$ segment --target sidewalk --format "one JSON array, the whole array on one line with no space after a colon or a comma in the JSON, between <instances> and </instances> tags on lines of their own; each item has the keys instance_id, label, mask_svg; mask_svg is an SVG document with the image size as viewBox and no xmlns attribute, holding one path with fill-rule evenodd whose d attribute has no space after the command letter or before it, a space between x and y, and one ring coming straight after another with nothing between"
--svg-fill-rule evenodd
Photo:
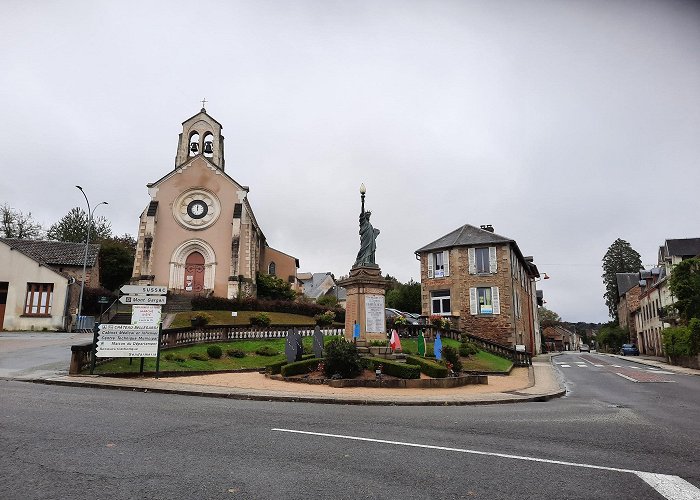
<instances>
[{"instance_id":1,"label":"sidewalk","mask_svg":"<svg viewBox=\"0 0 700 500\"><path fill-rule=\"evenodd\" d=\"M667 362L665 358L641 355L635 356L623 356L615 354L598 352L599 354L622 359L639 364L656 367L667 371L671 371L688 375L700 375L700 370L673 365Z\"/></svg>"},{"instance_id":2,"label":"sidewalk","mask_svg":"<svg viewBox=\"0 0 700 500\"><path fill-rule=\"evenodd\" d=\"M323 385L312 385L272 380L259 373L232 373L209 375L160 378L122 378L98 376L58 376L32 380L32 382L56 385L163 393L248 400L302 402L333 404L429 406L436 405L472 405L543 401L564 395L566 391L559 383L549 355L541 355L533 358L533 365L528 368L516 368L507 376L488 376L488 385L472 385L449 389L429 389L333 388Z\"/></svg>"}]
</instances>

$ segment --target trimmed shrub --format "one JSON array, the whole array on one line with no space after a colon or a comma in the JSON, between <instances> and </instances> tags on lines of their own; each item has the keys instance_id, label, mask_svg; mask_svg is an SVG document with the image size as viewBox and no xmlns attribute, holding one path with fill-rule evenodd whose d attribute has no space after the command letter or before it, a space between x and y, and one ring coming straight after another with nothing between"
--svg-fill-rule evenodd
<instances>
[{"instance_id":1,"label":"trimmed shrub","mask_svg":"<svg viewBox=\"0 0 700 500\"><path fill-rule=\"evenodd\" d=\"M163 355L163 358L166 360L171 361L175 360L175 355L172 353L167 353Z\"/></svg>"},{"instance_id":2,"label":"trimmed shrub","mask_svg":"<svg viewBox=\"0 0 700 500\"><path fill-rule=\"evenodd\" d=\"M179 362L185 362L186 360L183 356L179 355L175 355L174 357L174 361Z\"/></svg>"},{"instance_id":3,"label":"trimmed shrub","mask_svg":"<svg viewBox=\"0 0 700 500\"><path fill-rule=\"evenodd\" d=\"M314 315L314 319L317 325L322 326L320 327L332 325L336 315L334 311L329 310L320 314Z\"/></svg>"},{"instance_id":4,"label":"trimmed shrub","mask_svg":"<svg viewBox=\"0 0 700 500\"><path fill-rule=\"evenodd\" d=\"M212 319L211 315L205 312L198 311L191 315L190 319L192 326L204 326L210 323Z\"/></svg>"},{"instance_id":5,"label":"trimmed shrub","mask_svg":"<svg viewBox=\"0 0 700 500\"><path fill-rule=\"evenodd\" d=\"M280 373L283 366L287 364L287 360L282 360L284 361L280 361L269 364L266 368L266 373L274 375Z\"/></svg>"},{"instance_id":6,"label":"trimmed shrub","mask_svg":"<svg viewBox=\"0 0 700 500\"><path fill-rule=\"evenodd\" d=\"M205 355L201 353L193 352L189 354L189 358L195 360L203 361L207 361L209 358Z\"/></svg>"},{"instance_id":7,"label":"trimmed shrub","mask_svg":"<svg viewBox=\"0 0 700 500\"><path fill-rule=\"evenodd\" d=\"M314 358L300 361L286 364L281 367L280 372L283 377L285 377L313 372L316 370L318 366L323 360L322 358Z\"/></svg>"},{"instance_id":8,"label":"trimmed shrub","mask_svg":"<svg viewBox=\"0 0 700 500\"><path fill-rule=\"evenodd\" d=\"M442 356L446 363L450 363L454 372L459 374L462 370L462 365L461 361L459 357L459 353L457 349L451 346L445 345L442 349Z\"/></svg>"},{"instance_id":9,"label":"trimmed shrub","mask_svg":"<svg viewBox=\"0 0 700 500\"><path fill-rule=\"evenodd\" d=\"M362 367L360 357L355 344L347 341L343 338L336 338L325 344L325 375L329 377L339 374L341 378L351 378L355 377L361 373Z\"/></svg>"},{"instance_id":10,"label":"trimmed shrub","mask_svg":"<svg viewBox=\"0 0 700 500\"><path fill-rule=\"evenodd\" d=\"M419 366L421 372L431 377L438 378L444 378L448 376L448 371L446 366L436 361L426 359L416 356L406 356L406 363Z\"/></svg>"},{"instance_id":11,"label":"trimmed shrub","mask_svg":"<svg viewBox=\"0 0 700 500\"><path fill-rule=\"evenodd\" d=\"M416 365L400 363L382 358L369 358L365 360L367 368L373 371L380 365L382 366L382 373L388 375L404 379L420 379L420 367Z\"/></svg>"},{"instance_id":12,"label":"trimmed shrub","mask_svg":"<svg viewBox=\"0 0 700 500\"><path fill-rule=\"evenodd\" d=\"M265 327L271 325L271 319L268 314L262 312L258 314L250 317L250 324L254 326L261 326Z\"/></svg>"},{"instance_id":13,"label":"trimmed shrub","mask_svg":"<svg viewBox=\"0 0 700 500\"><path fill-rule=\"evenodd\" d=\"M475 354L479 353L479 348L473 342L462 340L459 347L459 355L462 357L468 357Z\"/></svg>"},{"instance_id":14,"label":"trimmed shrub","mask_svg":"<svg viewBox=\"0 0 700 500\"><path fill-rule=\"evenodd\" d=\"M662 335L664 350L668 356L689 356L691 353L691 332L689 328L684 326L666 328L662 331Z\"/></svg>"},{"instance_id":15,"label":"trimmed shrub","mask_svg":"<svg viewBox=\"0 0 700 500\"><path fill-rule=\"evenodd\" d=\"M218 359L222 357L223 353L222 348L218 345L211 345L207 347L207 353L210 358Z\"/></svg>"},{"instance_id":16,"label":"trimmed shrub","mask_svg":"<svg viewBox=\"0 0 700 500\"><path fill-rule=\"evenodd\" d=\"M246 354L243 350L237 349L230 349L226 351L227 356L234 358L242 358L246 356Z\"/></svg>"},{"instance_id":17,"label":"trimmed shrub","mask_svg":"<svg viewBox=\"0 0 700 500\"><path fill-rule=\"evenodd\" d=\"M255 352L257 355L264 356L275 356L280 353L277 350L270 346L263 346L258 348Z\"/></svg>"}]
</instances>

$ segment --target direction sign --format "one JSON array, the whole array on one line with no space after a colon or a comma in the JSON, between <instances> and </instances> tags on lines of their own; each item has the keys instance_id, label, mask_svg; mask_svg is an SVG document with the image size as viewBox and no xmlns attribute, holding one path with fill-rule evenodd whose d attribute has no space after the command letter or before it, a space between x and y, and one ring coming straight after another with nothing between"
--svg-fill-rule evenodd
<instances>
[{"instance_id":1,"label":"direction sign","mask_svg":"<svg viewBox=\"0 0 700 500\"><path fill-rule=\"evenodd\" d=\"M151 326L116 324L99 324L98 339L96 353L96 357L156 357L158 352L159 326Z\"/></svg>"},{"instance_id":2,"label":"direction sign","mask_svg":"<svg viewBox=\"0 0 700 500\"><path fill-rule=\"evenodd\" d=\"M165 295L167 292L167 286L153 286L131 285L125 285L120 288L121 292L125 294L142 294Z\"/></svg>"},{"instance_id":3,"label":"direction sign","mask_svg":"<svg viewBox=\"0 0 700 500\"><path fill-rule=\"evenodd\" d=\"M124 295L119 298L119 300L122 304L141 305L161 305L166 303L166 297L157 295Z\"/></svg>"},{"instance_id":4,"label":"direction sign","mask_svg":"<svg viewBox=\"0 0 700 500\"><path fill-rule=\"evenodd\" d=\"M158 326L139 325L123 324L112 324L104 323L99 325L99 331L100 335L107 334L117 334L121 333L132 332L141 334L146 333L157 333L159 329Z\"/></svg>"}]
</instances>

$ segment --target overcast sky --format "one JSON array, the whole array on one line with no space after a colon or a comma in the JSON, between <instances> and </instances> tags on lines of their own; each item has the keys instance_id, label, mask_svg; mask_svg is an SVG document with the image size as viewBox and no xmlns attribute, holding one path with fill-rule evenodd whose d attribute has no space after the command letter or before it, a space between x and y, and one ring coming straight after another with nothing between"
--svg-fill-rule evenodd
<instances>
[{"instance_id":1,"label":"overcast sky","mask_svg":"<svg viewBox=\"0 0 700 500\"><path fill-rule=\"evenodd\" d=\"M137 234L139 215L149 201L146 185L172 170L182 121L197 113L205 96L207 112L224 126L227 174L250 188L249 199L270 245L300 258L300 271L348 274L358 250L359 183L365 182L373 225L380 230L376 258L383 271L405 281L420 278L414 251L464 224L493 224L497 233L513 239L551 279L538 283L550 308L569 321L607 321L600 259L618 236L630 242L648 266L656 263L658 246L667 238L700 237L698 220L700 176L700 7L697 2L661 1L273 1L51 2L6 0L2 2L3 27L0 34L0 145L3 154L0 202L32 215L47 228L75 206L86 207L76 184L83 186L92 204L109 201L96 212L110 219L114 234Z\"/></svg>"}]
</instances>

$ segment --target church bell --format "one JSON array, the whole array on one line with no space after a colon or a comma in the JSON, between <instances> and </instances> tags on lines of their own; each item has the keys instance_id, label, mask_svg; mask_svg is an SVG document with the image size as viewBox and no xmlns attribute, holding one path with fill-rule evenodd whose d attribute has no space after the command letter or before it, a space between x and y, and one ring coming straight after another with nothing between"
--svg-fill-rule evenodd
<instances>
[{"instance_id":1,"label":"church bell","mask_svg":"<svg viewBox=\"0 0 700 500\"><path fill-rule=\"evenodd\" d=\"M198 143L196 142L191 142L190 149L191 152L196 153L198 152Z\"/></svg>"},{"instance_id":2,"label":"church bell","mask_svg":"<svg viewBox=\"0 0 700 500\"><path fill-rule=\"evenodd\" d=\"M207 154L213 154L213 142L211 141L205 141L204 146L204 153Z\"/></svg>"}]
</instances>

